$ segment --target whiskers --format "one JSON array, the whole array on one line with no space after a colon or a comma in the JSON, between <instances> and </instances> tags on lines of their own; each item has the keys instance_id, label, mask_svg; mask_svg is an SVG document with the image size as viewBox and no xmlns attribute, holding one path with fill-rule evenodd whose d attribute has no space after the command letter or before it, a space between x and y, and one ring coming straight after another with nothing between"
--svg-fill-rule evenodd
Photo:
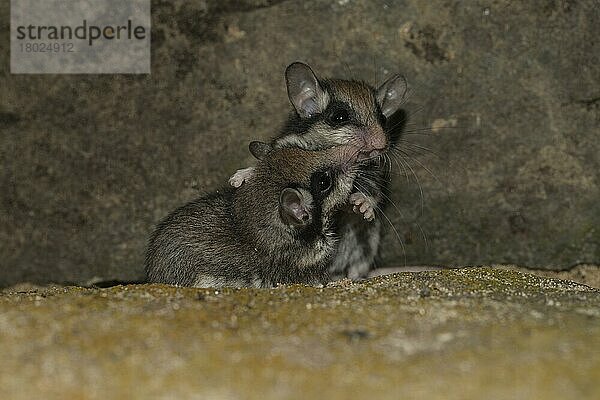
<instances>
[{"instance_id":1,"label":"whiskers","mask_svg":"<svg viewBox=\"0 0 600 400\"><path fill-rule=\"evenodd\" d=\"M374 206L375 211L390 227L403 252L405 267L408 259L406 240L400 234L389 213L390 209L396 212L402 221L417 228L424 244L425 249L429 248L429 241L428 236L420 223L415 220L425 213L425 192L423 188L422 179L417 170L422 170L432 177L439 185L443 186L442 181L433 170L420 159L421 156L432 155L442 160L442 157L430 148L402 137L384 153L361 161L361 167L377 164L377 169L368 168L360 170L361 181L355 182L355 186L358 192L366 196L374 197L379 196L380 202ZM390 179L398 175L404 175L408 184L414 182L418 188L419 198L419 211L414 217L408 218L406 207L401 207L393 200L389 189ZM389 204L389 209L384 207ZM383 190L374 190L378 188Z\"/></svg>"},{"instance_id":2,"label":"whiskers","mask_svg":"<svg viewBox=\"0 0 600 400\"><path fill-rule=\"evenodd\" d=\"M402 249L403 253L404 262L404 266L407 266L407 254L405 245L398 231L394 225L391 220L386 214L383 208L376 203L373 203L377 216L377 214L382 215L389 225L394 233ZM367 189L363 187L357 182L355 182L355 186L359 192L364 196L370 198L374 198L371 194ZM390 200L389 200L399 212L401 212L394 203ZM385 197L388 199L390 197ZM381 193L385 196L385 194Z\"/></svg>"}]
</instances>

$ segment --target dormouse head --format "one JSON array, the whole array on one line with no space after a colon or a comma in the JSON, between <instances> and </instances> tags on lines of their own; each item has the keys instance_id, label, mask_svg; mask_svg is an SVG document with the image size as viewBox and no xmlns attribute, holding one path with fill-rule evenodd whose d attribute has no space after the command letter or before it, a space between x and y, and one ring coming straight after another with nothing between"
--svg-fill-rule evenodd
<instances>
[{"instance_id":1,"label":"dormouse head","mask_svg":"<svg viewBox=\"0 0 600 400\"><path fill-rule=\"evenodd\" d=\"M407 82L401 75L394 75L376 89L361 81L329 79L319 79L307 64L296 62L287 67L285 75L289 99L295 111L295 115L284 129L284 134L273 143L277 147L293 146L311 150L317 150L346 144L363 157L370 157L382 153L389 145L389 138L384 129L386 120L398 111L407 94Z\"/></svg>"},{"instance_id":2,"label":"dormouse head","mask_svg":"<svg viewBox=\"0 0 600 400\"><path fill-rule=\"evenodd\" d=\"M260 142L252 142L250 149L254 156L260 159L256 172L258 179L264 182L268 182L273 191L277 193L278 201L277 208L280 222L287 227L304 231L311 231L316 234L321 233L329 224L333 212L346 203L351 192L356 174L356 167L357 155L346 148L335 148L318 151L309 151L297 148L290 148L274 149L268 144Z\"/></svg>"}]
</instances>

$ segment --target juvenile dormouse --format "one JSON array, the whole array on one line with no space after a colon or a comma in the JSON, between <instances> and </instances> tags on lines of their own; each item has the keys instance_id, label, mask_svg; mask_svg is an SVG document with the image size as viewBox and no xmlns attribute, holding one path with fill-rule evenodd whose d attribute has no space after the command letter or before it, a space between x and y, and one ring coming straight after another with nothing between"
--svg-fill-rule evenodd
<instances>
[{"instance_id":1,"label":"juvenile dormouse","mask_svg":"<svg viewBox=\"0 0 600 400\"><path fill-rule=\"evenodd\" d=\"M319 79L308 65L297 62L287 66L285 76L288 94L293 110L280 133L269 144L274 148L298 148L308 150L316 150L334 148L347 148L359 154L359 159L363 160L360 176L355 180L347 209L339 211L335 217L340 243L336 255L329 266L332 277L336 279L347 277L354 279L364 277L373 268L379 248L381 233L381 222L376 216L386 205L390 181L389 164L385 165L385 154L392 148L403 125L389 122L405 100L408 87L405 79L399 75L393 75L377 89L361 81L333 79ZM249 167L237 171L230 179L231 186L240 187L254 179L254 167Z\"/></svg>"},{"instance_id":2,"label":"juvenile dormouse","mask_svg":"<svg viewBox=\"0 0 600 400\"><path fill-rule=\"evenodd\" d=\"M347 148L337 147L322 151L309 151L297 148L272 149L268 144L254 145L251 152L259 159L251 180L238 189L227 188L199 198L175 210L161 222L151 236L146 257L146 273L150 282L199 287L272 287L278 284L302 283L307 284L325 284L328 280L328 267L337 248L333 217L339 208L348 202L357 172L358 155Z\"/></svg>"}]
</instances>

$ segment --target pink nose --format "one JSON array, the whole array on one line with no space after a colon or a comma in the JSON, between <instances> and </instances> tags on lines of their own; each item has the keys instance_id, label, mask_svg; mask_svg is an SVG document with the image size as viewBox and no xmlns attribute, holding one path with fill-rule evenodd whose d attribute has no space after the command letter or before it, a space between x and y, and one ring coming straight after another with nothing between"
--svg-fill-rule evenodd
<instances>
[{"instance_id":1,"label":"pink nose","mask_svg":"<svg viewBox=\"0 0 600 400\"><path fill-rule=\"evenodd\" d=\"M365 132L364 140L366 146L368 150L384 150L387 144L387 139L384 132L381 128L377 126L378 127L372 127Z\"/></svg>"}]
</instances>

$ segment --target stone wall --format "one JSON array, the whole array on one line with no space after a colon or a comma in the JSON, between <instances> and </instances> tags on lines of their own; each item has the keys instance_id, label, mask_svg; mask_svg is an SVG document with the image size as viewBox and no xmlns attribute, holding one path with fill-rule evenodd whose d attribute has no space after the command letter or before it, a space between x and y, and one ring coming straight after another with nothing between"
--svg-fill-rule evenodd
<instances>
[{"instance_id":1,"label":"stone wall","mask_svg":"<svg viewBox=\"0 0 600 400\"><path fill-rule=\"evenodd\" d=\"M103 75L11 75L9 68L9 1L0 5L0 114L1 189L0 194L0 286L22 281L83 283L110 279L135 280L142 277L145 242L154 224L174 207L222 185L233 171L253 161L247 150L248 140L272 136L289 111L283 78L284 67L294 60L306 60L321 75L381 81L390 73L401 72L410 80L413 94L405 107L411 118L402 148L406 154L404 170L399 160L393 187L394 204L386 214L396 231L389 228L380 265L513 263L557 270L581 262L600 263L599 123L600 119L600 15L594 1L477 2L371 1L292 1L153 1L152 74L147 76Z\"/></svg>"}]
</instances>

